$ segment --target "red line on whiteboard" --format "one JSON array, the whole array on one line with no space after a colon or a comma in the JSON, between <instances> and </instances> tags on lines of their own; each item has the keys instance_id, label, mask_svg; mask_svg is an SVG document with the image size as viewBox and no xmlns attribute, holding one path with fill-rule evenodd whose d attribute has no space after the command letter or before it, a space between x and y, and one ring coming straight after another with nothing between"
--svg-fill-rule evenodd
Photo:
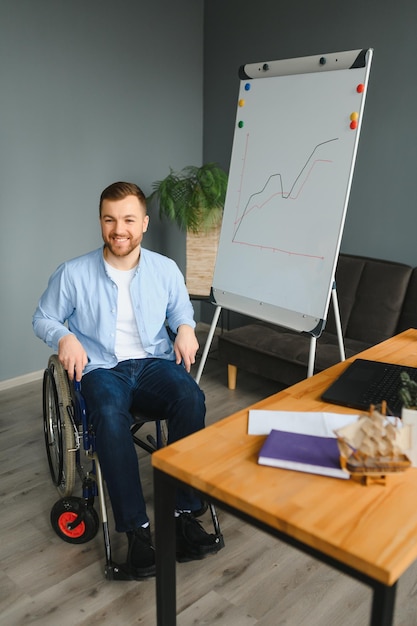
<instances>
[{"instance_id":1,"label":"red line on whiteboard","mask_svg":"<svg viewBox=\"0 0 417 626\"><path fill-rule=\"evenodd\" d=\"M248 147L249 137L249 133L247 133L246 136L245 146L243 158L242 159L243 163L241 171L240 179L240 183L238 191L238 199L236 209L236 217L237 215L239 210L240 204L242 187L244 175ZM236 224L236 219L235 222Z\"/></svg>"},{"instance_id":2,"label":"red line on whiteboard","mask_svg":"<svg viewBox=\"0 0 417 626\"><path fill-rule=\"evenodd\" d=\"M261 250L268 250L273 252L277 252L285 254L289 256L295 256L302 257L315 258L320 260L324 260L324 257L321 255L316 255L305 253L297 252L276 247L259 244L251 243L243 241L237 241L235 240L231 243L235 244L248 246L253 248L257 248Z\"/></svg>"}]
</instances>

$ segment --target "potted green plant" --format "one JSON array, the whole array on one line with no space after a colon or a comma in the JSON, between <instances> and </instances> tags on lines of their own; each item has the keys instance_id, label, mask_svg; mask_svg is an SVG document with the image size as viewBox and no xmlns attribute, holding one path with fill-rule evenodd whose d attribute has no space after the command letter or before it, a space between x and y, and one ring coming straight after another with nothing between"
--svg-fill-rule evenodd
<instances>
[{"instance_id":1,"label":"potted green plant","mask_svg":"<svg viewBox=\"0 0 417 626\"><path fill-rule=\"evenodd\" d=\"M190 295L208 296L210 293L226 194L228 177L225 171L216 163L207 163L200 166L188 166L177 172L171 169L169 174L163 179L153 183L149 201L157 200L159 207L159 214L174 222L187 233L186 272L186 282Z\"/></svg>"},{"instance_id":2,"label":"potted green plant","mask_svg":"<svg viewBox=\"0 0 417 626\"><path fill-rule=\"evenodd\" d=\"M398 393L403 406L403 408L409 409L417 411L417 382L411 379L407 371L402 371L400 375L401 381L401 386Z\"/></svg>"},{"instance_id":3,"label":"potted green plant","mask_svg":"<svg viewBox=\"0 0 417 626\"><path fill-rule=\"evenodd\" d=\"M177 172L171 169L169 174L163 179L153 183L152 187L153 191L149 197L150 202L154 197L158 201L160 215L176 222L181 229L197 233L206 232L221 223L227 186L227 174L217 163L207 163L201 166L188 166Z\"/></svg>"},{"instance_id":4,"label":"potted green plant","mask_svg":"<svg viewBox=\"0 0 417 626\"><path fill-rule=\"evenodd\" d=\"M409 427L409 433L408 448L406 452L411 461L413 466L417 467L417 382L411 379L407 371L402 371L400 375L401 381L401 386L398 393L403 406L402 409L401 415L403 426Z\"/></svg>"}]
</instances>

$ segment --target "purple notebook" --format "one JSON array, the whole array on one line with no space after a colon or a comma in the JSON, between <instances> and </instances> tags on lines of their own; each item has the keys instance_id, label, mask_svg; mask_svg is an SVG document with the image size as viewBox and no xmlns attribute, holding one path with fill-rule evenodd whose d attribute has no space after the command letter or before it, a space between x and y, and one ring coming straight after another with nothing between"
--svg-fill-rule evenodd
<instances>
[{"instance_id":1,"label":"purple notebook","mask_svg":"<svg viewBox=\"0 0 417 626\"><path fill-rule=\"evenodd\" d=\"M258 460L259 464L274 466L281 468L348 479L350 474L341 468L339 450L336 438L315 436L275 430L271 430L260 451Z\"/></svg>"}]
</instances>

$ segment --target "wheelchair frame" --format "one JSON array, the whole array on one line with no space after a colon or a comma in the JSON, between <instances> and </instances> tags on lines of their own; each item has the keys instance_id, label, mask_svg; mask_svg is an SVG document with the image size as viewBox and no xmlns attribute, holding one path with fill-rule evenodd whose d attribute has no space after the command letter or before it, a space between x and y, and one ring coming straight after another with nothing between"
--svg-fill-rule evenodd
<instances>
[{"instance_id":1,"label":"wheelchair frame","mask_svg":"<svg viewBox=\"0 0 417 626\"><path fill-rule=\"evenodd\" d=\"M58 491L60 498L51 509L50 519L53 529L60 538L67 542L77 544L88 542L96 536L100 526L100 519L94 507L95 498L98 497L105 552L105 577L109 580L129 580L133 579L126 567L114 563L111 552L111 546L104 486L99 460L96 452L94 432L88 422L85 402L81 392L81 382L70 383L66 372L59 361L58 356L55 354L50 356L43 378L43 415L44 435L49 468L52 480ZM164 420L156 421L156 438L149 434L146 442L137 435L138 430L149 420L134 416L136 420L131 430L134 443L150 454L167 443L166 424ZM224 544L215 508L210 504L210 511L216 537ZM77 472L80 478L82 487L82 497L72 496L75 487Z\"/></svg>"}]
</instances>

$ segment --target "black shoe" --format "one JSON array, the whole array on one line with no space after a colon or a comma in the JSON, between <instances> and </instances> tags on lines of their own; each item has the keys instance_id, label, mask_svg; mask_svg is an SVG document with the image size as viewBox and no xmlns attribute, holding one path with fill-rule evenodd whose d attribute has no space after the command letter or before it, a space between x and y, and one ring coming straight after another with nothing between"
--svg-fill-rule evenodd
<instances>
[{"instance_id":1,"label":"black shoe","mask_svg":"<svg viewBox=\"0 0 417 626\"><path fill-rule=\"evenodd\" d=\"M196 519L192 513L182 512L176 519L176 557L178 562L183 562L202 559L208 555L217 553L224 545L220 537L207 533L202 526L200 521Z\"/></svg>"},{"instance_id":2,"label":"black shoe","mask_svg":"<svg viewBox=\"0 0 417 626\"><path fill-rule=\"evenodd\" d=\"M197 518L202 516L208 509L208 503L204 501L201 501L201 506L199 509L190 511L192 512L193 516Z\"/></svg>"},{"instance_id":3,"label":"black shoe","mask_svg":"<svg viewBox=\"0 0 417 626\"><path fill-rule=\"evenodd\" d=\"M129 572L134 579L139 580L150 577L155 576L155 550L151 540L150 527L145 528L141 527L127 533L128 541L127 567Z\"/></svg>"}]
</instances>

